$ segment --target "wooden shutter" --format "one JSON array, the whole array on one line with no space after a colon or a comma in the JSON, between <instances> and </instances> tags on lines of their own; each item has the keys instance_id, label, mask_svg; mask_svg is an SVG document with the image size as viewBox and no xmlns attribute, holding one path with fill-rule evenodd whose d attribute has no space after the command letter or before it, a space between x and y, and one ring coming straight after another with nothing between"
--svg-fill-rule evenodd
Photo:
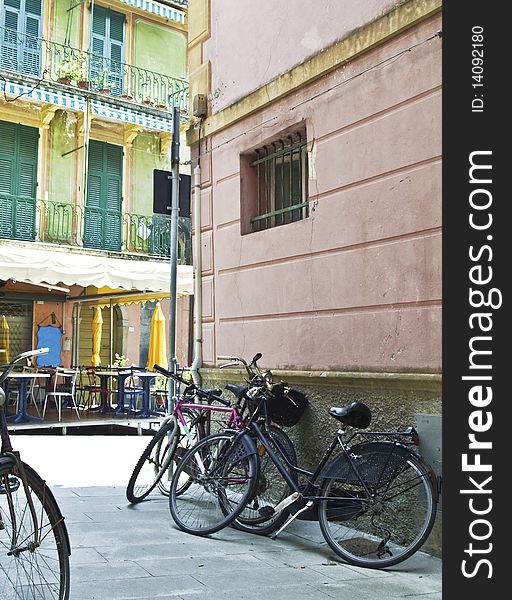
<instances>
[{"instance_id":1,"label":"wooden shutter","mask_svg":"<svg viewBox=\"0 0 512 600\"><path fill-rule=\"evenodd\" d=\"M0 25L5 28L2 32L2 36L0 39L0 45L1 49L0 56L0 65L4 68L11 70L18 70L18 35L17 33L20 16L20 4L21 0L4 0L4 8L2 14L2 18Z\"/></svg>"},{"instance_id":2,"label":"wooden shutter","mask_svg":"<svg viewBox=\"0 0 512 600\"><path fill-rule=\"evenodd\" d=\"M14 214L14 183L16 132L16 124L7 122L0 121L0 238L13 238Z\"/></svg>"},{"instance_id":3,"label":"wooden shutter","mask_svg":"<svg viewBox=\"0 0 512 600\"><path fill-rule=\"evenodd\" d=\"M4 0L4 6L1 23L4 28L0 42L0 65L5 68L36 76L40 76L41 58L41 38L42 4L41 0Z\"/></svg>"},{"instance_id":4,"label":"wooden shutter","mask_svg":"<svg viewBox=\"0 0 512 600\"><path fill-rule=\"evenodd\" d=\"M109 47L110 69L111 73L110 78L110 82L114 85L112 93L118 95L122 93L123 89L123 73L124 41L125 15L113 11L109 11L108 18Z\"/></svg>"},{"instance_id":5,"label":"wooden shutter","mask_svg":"<svg viewBox=\"0 0 512 600\"><path fill-rule=\"evenodd\" d=\"M37 174L38 130L34 128L7 122L0 121L0 237L15 239L35 240L35 225Z\"/></svg>"},{"instance_id":6,"label":"wooden shutter","mask_svg":"<svg viewBox=\"0 0 512 600\"><path fill-rule=\"evenodd\" d=\"M92 53L90 65L90 78L94 86L101 88L102 84L96 82L106 66L108 69L107 52L108 47L106 34L107 28L107 9L95 5L93 8L91 37L91 49Z\"/></svg>"},{"instance_id":7,"label":"wooden shutter","mask_svg":"<svg viewBox=\"0 0 512 600\"><path fill-rule=\"evenodd\" d=\"M96 141L90 141L89 148L88 183L84 230L84 245L89 247L120 251L121 247L122 199L122 173L123 147Z\"/></svg>"},{"instance_id":8,"label":"wooden shutter","mask_svg":"<svg viewBox=\"0 0 512 600\"><path fill-rule=\"evenodd\" d=\"M106 144L105 150L106 166L106 173L105 182L106 186L105 193L106 207L104 227L105 227L105 234L109 249L115 250L119 250L121 245L122 199L122 172L123 150L121 146Z\"/></svg>"},{"instance_id":9,"label":"wooden shutter","mask_svg":"<svg viewBox=\"0 0 512 600\"><path fill-rule=\"evenodd\" d=\"M15 235L16 239L20 239L31 240L35 239L35 225L37 174L37 157L39 133L37 129L19 125L17 129L18 138L17 151L17 173L15 173L15 193L17 197L16 205L15 226L16 230Z\"/></svg>"},{"instance_id":10,"label":"wooden shutter","mask_svg":"<svg viewBox=\"0 0 512 600\"><path fill-rule=\"evenodd\" d=\"M95 81L105 68L108 72L108 82L102 82L110 84L113 94L121 94L123 90L123 67L125 18L123 14L98 6L94 6L92 22L91 43L91 48L93 55L91 59L91 81Z\"/></svg>"},{"instance_id":11,"label":"wooden shutter","mask_svg":"<svg viewBox=\"0 0 512 600\"><path fill-rule=\"evenodd\" d=\"M41 58L41 26L42 0L25 0L24 5L23 25L25 34L22 38L22 54L21 58L23 66L22 72L38 76L40 74Z\"/></svg>"},{"instance_id":12,"label":"wooden shutter","mask_svg":"<svg viewBox=\"0 0 512 600\"><path fill-rule=\"evenodd\" d=\"M102 210L102 202L103 174L104 170L103 161L103 143L95 141L89 141L87 192L84 228L84 245L88 247L97 248L102 248L102 223L103 219Z\"/></svg>"}]
</instances>

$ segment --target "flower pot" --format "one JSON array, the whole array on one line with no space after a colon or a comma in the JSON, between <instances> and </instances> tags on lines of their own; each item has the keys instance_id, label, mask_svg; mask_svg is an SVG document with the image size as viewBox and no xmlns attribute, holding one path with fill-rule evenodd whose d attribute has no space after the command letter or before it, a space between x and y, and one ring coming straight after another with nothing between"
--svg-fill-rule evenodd
<instances>
[{"instance_id":1,"label":"flower pot","mask_svg":"<svg viewBox=\"0 0 512 600\"><path fill-rule=\"evenodd\" d=\"M157 103L156 108L164 110L168 109L167 108L167 106L163 104L158 104Z\"/></svg>"},{"instance_id":2,"label":"flower pot","mask_svg":"<svg viewBox=\"0 0 512 600\"><path fill-rule=\"evenodd\" d=\"M111 89L109 88L100 88L99 90L98 88L98 92L104 94L111 94Z\"/></svg>"},{"instance_id":3,"label":"flower pot","mask_svg":"<svg viewBox=\"0 0 512 600\"><path fill-rule=\"evenodd\" d=\"M126 94L122 94L118 97L125 100L133 100L133 97L130 95Z\"/></svg>"},{"instance_id":4,"label":"flower pot","mask_svg":"<svg viewBox=\"0 0 512 600\"><path fill-rule=\"evenodd\" d=\"M147 99L142 101L142 104L149 106L153 106L153 102L151 100L147 100Z\"/></svg>"},{"instance_id":5,"label":"flower pot","mask_svg":"<svg viewBox=\"0 0 512 600\"><path fill-rule=\"evenodd\" d=\"M56 80L60 83L65 84L70 84L71 81L69 77L60 77Z\"/></svg>"},{"instance_id":6,"label":"flower pot","mask_svg":"<svg viewBox=\"0 0 512 600\"><path fill-rule=\"evenodd\" d=\"M88 89L89 87L89 82L85 80L79 80L77 86L83 89Z\"/></svg>"}]
</instances>

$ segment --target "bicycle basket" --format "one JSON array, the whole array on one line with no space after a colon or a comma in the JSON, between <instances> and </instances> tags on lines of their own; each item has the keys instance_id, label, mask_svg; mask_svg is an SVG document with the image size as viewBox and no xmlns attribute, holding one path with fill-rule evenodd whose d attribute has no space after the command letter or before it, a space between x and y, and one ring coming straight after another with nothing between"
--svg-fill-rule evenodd
<instances>
[{"instance_id":1,"label":"bicycle basket","mask_svg":"<svg viewBox=\"0 0 512 600\"><path fill-rule=\"evenodd\" d=\"M271 396L267 402L267 411L271 421L278 425L291 427L297 424L301 418L309 402L305 394L298 390L286 386L282 383L272 385Z\"/></svg>"}]
</instances>

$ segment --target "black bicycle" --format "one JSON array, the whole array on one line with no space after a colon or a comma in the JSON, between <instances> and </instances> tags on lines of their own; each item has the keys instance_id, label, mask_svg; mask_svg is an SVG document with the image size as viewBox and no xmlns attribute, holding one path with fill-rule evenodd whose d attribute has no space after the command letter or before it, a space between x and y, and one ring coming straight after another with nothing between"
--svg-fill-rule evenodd
<instances>
[{"instance_id":1,"label":"black bicycle","mask_svg":"<svg viewBox=\"0 0 512 600\"><path fill-rule=\"evenodd\" d=\"M0 386L0 430L1 440L0 463L0 575L0 596L1 600L38 598L65 600L69 599L70 577L69 557L71 553L69 538L62 514L52 493L41 477L29 466L22 461L18 452L13 450L7 429L5 409L6 395ZM14 365L27 358L47 353L50 349L44 348L19 354L11 363L0 368L0 385L4 382Z\"/></svg>"},{"instance_id":2,"label":"black bicycle","mask_svg":"<svg viewBox=\"0 0 512 600\"><path fill-rule=\"evenodd\" d=\"M295 519L318 520L324 538L335 553L351 564L371 568L386 568L407 559L424 544L434 524L438 498L438 483L431 469L413 449L420 442L414 427L395 432L365 431L371 422L371 410L359 401L346 406L330 408L329 414L342 424L314 472L294 465L277 443L269 443L269 433L262 431L261 423L286 420L288 424L299 422L306 404L283 382L275 384L269 382L252 395L257 406L253 417L242 431L228 431L202 440L187 452L177 468L174 481L178 481L181 472L188 473L202 493L196 492L195 497L180 496L180 503L187 501L197 523L211 518L212 505L216 505L223 518L217 520L224 526L230 524L258 533L274 533L274 538ZM276 504L251 505L259 483L260 453L258 446L262 447L289 488L290 494ZM200 533L199 527L190 528L173 514L178 526L191 533ZM171 484L171 509L175 494ZM246 515L242 522L239 515Z\"/></svg>"}]
</instances>

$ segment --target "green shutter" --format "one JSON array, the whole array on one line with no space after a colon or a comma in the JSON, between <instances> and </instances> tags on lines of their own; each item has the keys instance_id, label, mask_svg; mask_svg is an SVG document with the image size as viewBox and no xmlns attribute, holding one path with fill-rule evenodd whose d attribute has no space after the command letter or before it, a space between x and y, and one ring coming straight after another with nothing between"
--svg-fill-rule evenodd
<instances>
[{"instance_id":1,"label":"green shutter","mask_svg":"<svg viewBox=\"0 0 512 600\"><path fill-rule=\"evenodd\" d=\"M123 90L123 67L125 18L123 14L95 5L93 12L91 35L91 46L93 55L90 68L91 74L91 79L97 88L104 87L108 82L114 95L120 95ZM108 80L103 82L100 76L104 69L108 71Z\"/></svg>"},{"instance_id":2,"label":"green shutter","mask_svg":"<svg viewBox=\"0 0 512 600\"><path fill-rule=\"evenodd\" d=\"M2 121L0 121L0 237L14 239L35 240L35 224L37 177L38 130L33 128Z\"/></svg>"},{"instance_id":3,"label":"green shutter","mask_svg":"<svg viewBox=\"0 0 512 600\"><path fill-rule=\"evenodd\" d=\"M100 78L104 68L109 66L106 60L107 45L106 36L106 27L107 9L95 5L93 9L91 31L91 45L92 55L90 65L90 78L93 84L96 88L100 88L104 87L101 82Z\"/></svg>"},{"instance_id":4,"label":"green shutter","mask_svg":"<svg viewBox=\"0 0 512 600\"><path fill-rule=\"evenodd\" d=\"M89 148L88 183L84 230L84 245L89 247L120 251L121 247L122 201L122 175L123 147L96 141L90 141Z\"/></svg>"},{"instance_id":5,"label":"green shutter","mask_svg":"<svg viewBox=\"0 0 512 600\"><path fill-rule=\"evenodd\" d=\"M42 4L41 0L5 0L0 25L6 29L2 31L0 39L0 66L27 74L40 76L41 58L41 34Z\"/></svg>"},{"instance_id":6,"label":"green shutter","mask_svg":"<svg viewBox=\"0 0 512 600\"><path fill-rule=\"evenodd\" d=\"M15 6L13 0L5 0L5 4L0 24L4 28L0 33L0 66L9 70L18 70L18 21L20 16L19 12L19 0Z\"/></svg>"}]
</instances>

